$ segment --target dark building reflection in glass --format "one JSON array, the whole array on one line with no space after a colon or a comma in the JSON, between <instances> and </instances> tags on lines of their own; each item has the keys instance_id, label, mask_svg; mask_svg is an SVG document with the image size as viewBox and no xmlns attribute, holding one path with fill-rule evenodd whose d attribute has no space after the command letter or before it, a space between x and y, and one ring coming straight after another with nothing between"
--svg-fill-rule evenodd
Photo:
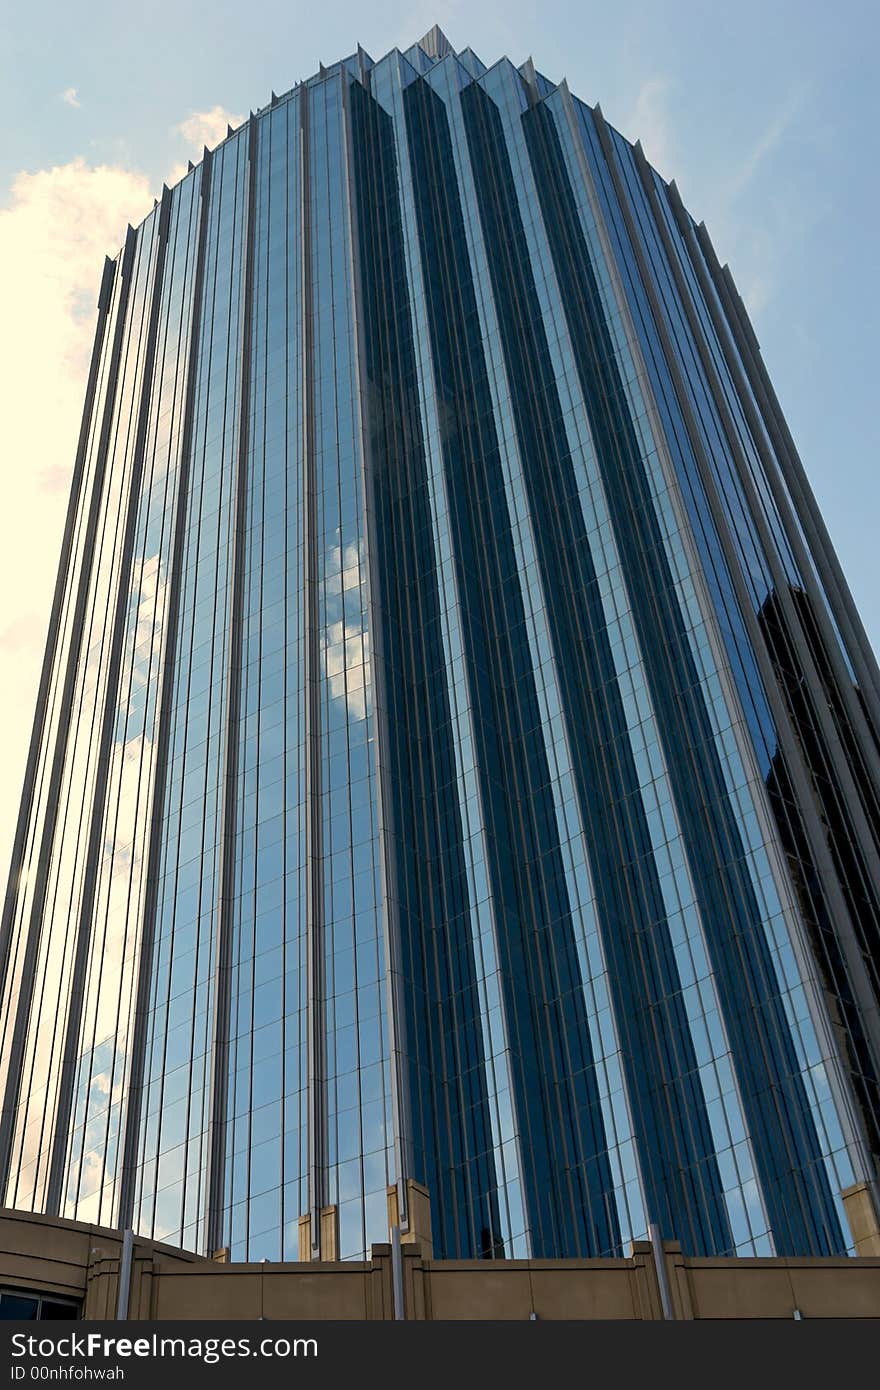
<instances>
[{"instance_id":1,"label":"dark building reflection in glass","mask_svg":"<svg viewBox=\"0 0 880 1390\"><path fill-rule=\"evenodd\" d=\"M343 1259L387 1238L387 1188L413 1178L430 1190L435 1255L486 1258L620 1255L654 1223L692 1254L818 1255L852 1249L841 1192L875 1178L880 1141L880 678L730 274L671 186L600 115L533 69L454 52L437 30L375 63L361 50L258 111L162 198L105 271L72 496L0 940L0 1160L7 1204L120 1227L234 1259L298 1259L301 1218L335 1206Z\"/></svg>"}]
</instances>

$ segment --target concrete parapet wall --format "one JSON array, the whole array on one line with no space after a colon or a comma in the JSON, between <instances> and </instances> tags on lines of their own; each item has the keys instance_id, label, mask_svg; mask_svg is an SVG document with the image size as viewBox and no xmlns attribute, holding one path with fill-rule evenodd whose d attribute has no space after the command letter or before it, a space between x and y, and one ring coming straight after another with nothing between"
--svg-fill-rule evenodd
<instances>
[{"instance_id":1,"label":"concrete parapet wall","mask_svg":"<svg viewBox=\"0 0 880 1390\"><path fill-rule=\"evenodd\" d=\"M139 1238L135 1239L128 1317L141 1320L388 1320L394 1317L391 1246L374 1245L370 1261L238 1264L222 1263ZM405 1317L415 1320L588 1320L593 1319L656 1320L663 1316L660 1286L652 1246L639 1242L627 1259L561 1260L434 1261L415 1243L401 1248ZM674 1316L679 1319L830 1318L880 1318L880 1257L809 1259L702 1259L685 1257L673 1241L664 1245L663 1264ZM85 1320L116 1318L122 1238L118 1231L7 1209L0 1212L0 1287L43 1291L79 1300Z\"/></svg>"}]
</instances>

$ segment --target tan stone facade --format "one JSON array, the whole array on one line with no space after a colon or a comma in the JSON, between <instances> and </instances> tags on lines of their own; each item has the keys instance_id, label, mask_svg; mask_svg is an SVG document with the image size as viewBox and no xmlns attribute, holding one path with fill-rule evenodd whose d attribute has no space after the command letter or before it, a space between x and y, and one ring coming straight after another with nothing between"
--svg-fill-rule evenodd
<instances>
[{"instance_id":1,"label":"tan stone facade","mask_svg":"<svg viewBox=\"0 0 880 1390\"><path fill-rule=\"evenodd\" d=\"M139 1239L135 1241L128 1316L141 1320L206 1319L225 1321L265 1319L390 1319L395 1317L391 1246L377 1245L366 1263L228 1264ZM404 1316L413 1319L661 1319L661 1294L652 1246L637 1242L628 1259L543 1261L432 1261L417 1243L402 1245ZM665 1269L675 1318L880 1318L880 1257L809 1259L696 1259L684 1257L674 1243L664 1247ZM7 1209L0 1213L0 1289L36 1290L79 1300L85 1319L116 1318L122 1238L117 1231Z\"/></svg>"}]
</instances>

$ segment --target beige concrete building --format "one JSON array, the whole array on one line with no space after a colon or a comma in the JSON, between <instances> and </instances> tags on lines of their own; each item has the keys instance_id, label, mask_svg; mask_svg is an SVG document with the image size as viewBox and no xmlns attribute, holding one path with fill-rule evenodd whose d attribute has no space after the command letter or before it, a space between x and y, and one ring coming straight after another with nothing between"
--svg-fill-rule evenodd
<instances>
[{"instance_id":1,"label":"beige concrete building","mask_svg":"<svg viewBox=\"0 0 880 1390\"><path fill-rule=\"evenodd\" d=\"M124 1241L119 1231L20 1211L0 1211L0 1312L23 1307L8 1300L40 1295L51 1305L47 1317L66 1304L67 1316L101 1320L123 1315L140 1320L205 1319L224 1321L267 1319L505 1319L662 1319L665 1313L677 1319L818 1318L880 1318L880 1252L852 1258L794 1259L686 1258L675 1243L666 1243L661 1257L649 1243L636 1243L627 1259L495 1261L434 1261L414 1238L401 1244L398 1262L391 1245L374 1245L370 1261L228 1264L222 1251L214 1261L138 1237L133 1243L127 1309L120 1309L120 1273L125 1284ZM332 1229L332 1212L327 1212L324 1224Z\"/></svg>"}]
</instances>

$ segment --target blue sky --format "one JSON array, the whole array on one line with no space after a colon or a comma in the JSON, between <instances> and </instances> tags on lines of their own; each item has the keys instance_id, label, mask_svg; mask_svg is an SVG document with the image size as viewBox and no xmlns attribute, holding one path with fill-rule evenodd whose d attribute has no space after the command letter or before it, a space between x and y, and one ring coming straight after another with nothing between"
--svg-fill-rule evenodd
<instances>
[{"instance_id":1,"label":"blue sky","mask_svg":"<svg viewBox=\"0 0 880 1390\"><path fill-rule=\"evenodd\" d=\"M263 0L205 5L157 0L143 6L47 1L7 8L0 22L0 101L5 138L0 146L0 388L7 451L0 465L0 784L15 788L6 807L0 801L0 859L6 858L55 570L102 255L119 247L126 220L140 220L162 183L235 119L361 43L374 57L414 41L437 21L456 47L472 46L487 63L506 53L517 63L530 55L551 80L565 77L631 139L641 138L650 159L677 183L691 212L705 220L722 260L728 260L749 307L764 355L875 649L880 648L880 591L877 560L880 483L875 339L878 323L876 127L880 9L875 0L740 0L736 5L694 0L567 0L358 4Z\"/></svg>"}]
</instances>

